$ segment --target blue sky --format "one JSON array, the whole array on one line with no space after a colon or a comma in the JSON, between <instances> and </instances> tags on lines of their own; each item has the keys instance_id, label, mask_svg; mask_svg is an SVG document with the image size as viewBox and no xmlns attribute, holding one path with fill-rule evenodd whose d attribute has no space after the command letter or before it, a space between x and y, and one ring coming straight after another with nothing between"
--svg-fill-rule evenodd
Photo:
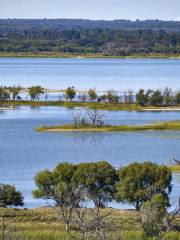
<instances>
[{"instance_id":1,"label":"blue sky","mask_svg":"<svg viewBox=\"0 0 180 240\"><path fill-rule=\"evenodd\" d=\"M129 19L133 20L138 19L151 19L174 20L180 20L180 0L0 0L0 18L73 18L96 19L105 19L109 20L114 19Z\"/></svg>"}]
</instances>

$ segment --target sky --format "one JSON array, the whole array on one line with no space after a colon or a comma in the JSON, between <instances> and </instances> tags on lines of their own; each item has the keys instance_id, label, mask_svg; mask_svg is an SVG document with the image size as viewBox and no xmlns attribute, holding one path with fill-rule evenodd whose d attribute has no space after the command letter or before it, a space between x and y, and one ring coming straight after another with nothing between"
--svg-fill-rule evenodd
<instances>
[{"instance_id":1,"label":"sky","mask_svg":"<svg viewBox=\"0 0 180 240\"><path fill-rule=\"evenodd\" d=\"M175 20L180 20L180 0L0 0L0 18L72 18L78 18L98 20L101 19L107 20L120 19L127 19L134 20L138 19L142 20L147 19Z\"/></svg>"}]
</instances>

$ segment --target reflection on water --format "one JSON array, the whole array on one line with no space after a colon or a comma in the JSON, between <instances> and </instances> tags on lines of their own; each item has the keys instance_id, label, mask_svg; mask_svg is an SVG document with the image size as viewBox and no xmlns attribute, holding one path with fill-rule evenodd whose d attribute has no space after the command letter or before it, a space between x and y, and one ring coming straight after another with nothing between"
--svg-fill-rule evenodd
<instances>
[{"instance_id":1,"label":"reflection on water","mask_svg":"<svg viewBox=\"0 0 180 240\"><path fill-rule=\"evenodd\" d=\"M81 143L86 142L92 145L99 146L97 145L101 145L103 144L104 134L102 133L88 133L84 132L83 134L79 132L75 132L77 133L73 133L72 135L74 139L74 141L78 143L81 142Z\"/></svg>"}]
</instances>

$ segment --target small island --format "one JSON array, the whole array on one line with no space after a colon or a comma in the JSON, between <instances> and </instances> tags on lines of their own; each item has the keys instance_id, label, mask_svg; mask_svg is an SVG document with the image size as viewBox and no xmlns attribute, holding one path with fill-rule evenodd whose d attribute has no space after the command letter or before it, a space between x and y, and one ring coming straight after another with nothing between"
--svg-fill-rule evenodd
<instances>
[{"instance_id":1,"label":"small island","mask_svg":"<svg viewBox=\"0 0 180 240\"><path fill-rule=\"evenodd\" d=\"M169 130L180 131L180 120L176 120L178 121L158 122L156 122L148 124L142 125L101 125L85 124L79 125L71 124L55 126L43 126L36 128L36 131L41 132L115 132L134 131L138 131L157 130Z\"/></svg>"}]
</instances>

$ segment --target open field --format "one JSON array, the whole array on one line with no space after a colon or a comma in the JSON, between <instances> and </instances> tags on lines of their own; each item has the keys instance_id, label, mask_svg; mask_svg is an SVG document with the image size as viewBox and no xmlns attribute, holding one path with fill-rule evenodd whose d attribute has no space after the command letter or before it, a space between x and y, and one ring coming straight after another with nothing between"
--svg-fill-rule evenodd
<instances>
[{"instance_id":1,"label":"open field","mask_svg":"<svg viewBox=\"0 0 180 240\"><path fill-rule=\"evenodd\" d=\"M78 231L74 223L71 224L72 234L70 238L65 231L65 226L59 218L55 211L50 208L40 208L38 209L29 210L7 209L0 209L1 215L3 215L6 224L8 229L9 230L7 234L8 236L12 235L13 237L7 239L20 240L66 240L73 239L78 240L80 239ZM103 212L111 213L110 217L112 222L114 222L113 236L121 236L122 240L142 240L142 234L140 224L140 217L141 213L131 210L104 209ZM178 240L180 236L180 232L176 230L165 234L162 240ZM180 226L180 217L175 219L176 228L178 229Z\"/></svg>"}]
</instances>

